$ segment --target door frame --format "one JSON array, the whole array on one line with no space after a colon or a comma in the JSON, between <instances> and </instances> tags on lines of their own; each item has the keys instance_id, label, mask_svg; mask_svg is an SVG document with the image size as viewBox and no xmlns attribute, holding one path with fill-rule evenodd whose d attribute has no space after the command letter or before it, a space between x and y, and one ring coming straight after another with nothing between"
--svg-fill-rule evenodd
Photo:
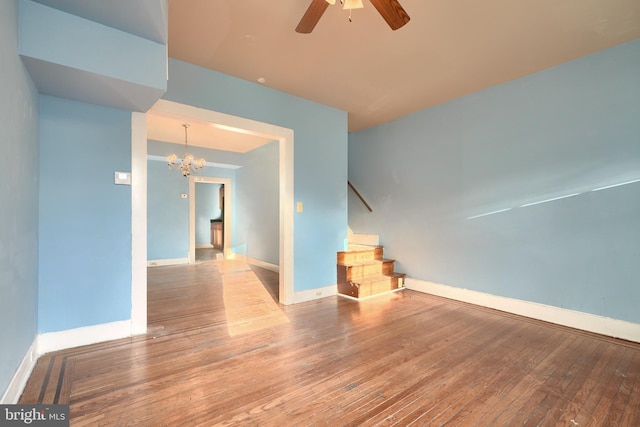
<instances>
[{"instance_id":1,"label":"door frame","mask_svg":"<svg viewBox=\"0 0 640 427\"><path fill-rule=\"evenodd\" d=\"M211 122L214 126L231 131L268 138L279 141L279 219L280 225L279 252L279 302L288 305L294 303L294 130L262 122L161 99L151 108L169 114L190 117ZM131 190L132 212L131 216L132 230L132 245L131 328L133 334L144 334L147 328L147 150L146 114L133 112L131 119L131 160L132 182Z\"/></svg>"},{"instance_id":2,"label":"door frame","mask_svg":"<svg viewBox=\"0 0 640 427\"><path fill-rule=\"evenodd\" d=\"M196 183L219 184L224 185L225 197L223 215L223 253L224 259L230 258L232 251L232 224L233 198L226 196L233 194L232 180L227 178L207 177L195 177L191 176L189 179L189 264L195 263L196 237L195 238L196 228L195 212L196 210L196 198L195 187Z\"/></svg>"}]
</instances>

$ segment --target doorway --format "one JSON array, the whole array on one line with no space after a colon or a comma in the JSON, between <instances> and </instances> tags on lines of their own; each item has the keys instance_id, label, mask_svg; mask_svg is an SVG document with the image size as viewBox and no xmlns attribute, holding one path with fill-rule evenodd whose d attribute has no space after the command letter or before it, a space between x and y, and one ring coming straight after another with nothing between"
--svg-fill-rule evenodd
<instances>
[{"instance_id":1,"label":"doorway","mask_svg":"<svg viewBox=\"0 0 640 427\"><path fill-rule=\"evenodd\" d=\"M166 113L209 121L216 126L242 133L263 136L279 141L279 217L280 225L279 248L279 302L286 305L294 303L294 252L293 248L294 198L294 156L294 130L265 123L161 99L152 107ZM133 112L132 117L132 129L131 133L132 149L132 184L131 188L132 208L132 292L131 330L133 334L145 333L147 328L147 230L147 143L146 114ZM225 233L225 242L230 242L228 233ZM225 244L225 250L229 250L229 244Z\"/></svg>"},{"instance_id":2,"label":"doorway","mask_svg":"<svg viewBox=\"0 0 640 427\"><path fill-rule=\"evenodd\" d=\"M210 218L210 220L220 220L218 224L211 223L210 230L212 225L216 226L220 225L222 229L219 237L221 238L220 247L223 259L227 259L231 256L232 250L232 223L233 201L231 197L224 197L223 194L234 194L231 179L210 177L193 177L189 177L189 263L196 263L196 251L198 244L197 231L199 221L197 217L198 209L198 199L197 186L218 184L220 189L217 193L217 203L213 203L220 208L218 218ZM213 236L211 236L211 246L214 247Z\"/></svg>"}]
</instances>

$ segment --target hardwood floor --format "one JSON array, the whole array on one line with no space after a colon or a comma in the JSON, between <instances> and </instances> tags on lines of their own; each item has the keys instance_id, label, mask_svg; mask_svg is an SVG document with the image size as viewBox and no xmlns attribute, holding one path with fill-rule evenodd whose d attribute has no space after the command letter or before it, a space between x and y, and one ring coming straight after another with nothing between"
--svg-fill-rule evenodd
<instances>
[{"instance_id":1,"label":"hardwood floor","mask_svg":"<svg viewBox=\"0 0 640 427\"><path fill-rule=\"evenodd\" d=\"M218 256L222 256L223 251L221 249L213 248L196 248L195 253L195 261L200 262L215 261Z\"/></svg>"},{"instance_id":2,"label":"hardwood floor","mask_svg":"<svg viewBox=\"0 0 640 427\"><path fill-rule=\"evenodd\" d=\"M640 345L620 341L407 290L358 302L336 297L285 307L277 305L277 274L241 263L208 261L189 266L163 267L149 269L149 333L145 335L52 353L40 358L21 398L21 403L70 403L71 426L211 426L215 425L304 426L440 425L461 426L552 425L565 426L640 426Z\"/></svg>"}]
</instances>

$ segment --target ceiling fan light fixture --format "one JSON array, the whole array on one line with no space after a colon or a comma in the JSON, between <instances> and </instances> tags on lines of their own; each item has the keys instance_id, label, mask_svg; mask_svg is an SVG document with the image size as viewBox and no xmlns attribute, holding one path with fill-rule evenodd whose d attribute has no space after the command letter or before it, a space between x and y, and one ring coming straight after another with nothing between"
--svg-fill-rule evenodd
<instances>
[{"instance_id":1,"label":"ceiling fan light fixture","mask_svg":"<svg viewBox=\"0 0 640 427\"><path fill-rule=\"evenodd\" d=\"M398 0L370 0L371 3L393 31L402 27L410 21L410 17L400 4ZM311 3L295 29L296 32L306 34L311 33L322 16L328 7L336 3L336 0L311 0ZM362 0L339 0L344 9L356 9L363 8L363 4ZM351 12L349 12L349 21L351 21Z\"/></svg>"},{"instance_id":2,"label":"ceiling fan light fixture","mask_svg":"<svg viewBox=\"0 0 640 427\"><path fill-rule=\"evenodd\" d=\"M355 9L364 8L362 0L344 0L343 9Z\"/></svg>"}]
</instances>

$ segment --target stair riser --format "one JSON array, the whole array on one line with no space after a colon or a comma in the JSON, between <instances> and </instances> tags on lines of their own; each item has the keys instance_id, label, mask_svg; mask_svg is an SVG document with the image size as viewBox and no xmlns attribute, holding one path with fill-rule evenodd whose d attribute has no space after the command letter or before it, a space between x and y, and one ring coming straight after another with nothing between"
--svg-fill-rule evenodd
<instances>
[{"instance_id":1,"label":"stair riser","mask_svg":"<svg viewBox=\"0 0 640 427\"><path fill-rule=\"evenodd\" d=\"M389 277L388 280L383 280L354 285L339 286L338 289L339 293L351 296L357 298L361 298L378 294L394 290L399 288L398 282L399 278L397 277Z\"/></svg>"},{"instance_id":2,"label":"stair riser","mask_svg":"<svg viewBox=\"0 0 640 427\"><path fill-rule=\"evenodd\" d=\"M341 283L339 281L338 286L338 293L343 295L347 295L353 297L358 298L359 291L359 287L353 285L349 282L345 282Z\"/></svg>"},{"instance_id":3,"label":"stair riser","mask_svg":"<svg viewBox=\"0 0 640 427\"><path fill-rule=\"evenodd\" d=\"M385 275L389 274L393 274L395 268L394 266L395 262L393 261L383 262L381 274Z\"/></svg>"},{"instance_id":4,"label":"stair riser","mask_svg":"<svg viewBox=\"0 0 640 427\"><path fill-rule=\"evenodd\" d=\"M338 280L355 281L373 275L380 275L393 274L394 268L394 261L386 261L382 263L350 266L338 265Z\"/></svg>"},{"instance_id":5,"label":"stair riser","mask_svg":"<svg viewBox=\"0 0 640 427\"><path fill-rule=\"evenodd\" d=\"M337 257L337 264L355 264L360 262L364 262L374 260L382 260L383 248L377 247L370 250L366 250L350 252L338 252Z\"/></svg>"}]
</instances>

